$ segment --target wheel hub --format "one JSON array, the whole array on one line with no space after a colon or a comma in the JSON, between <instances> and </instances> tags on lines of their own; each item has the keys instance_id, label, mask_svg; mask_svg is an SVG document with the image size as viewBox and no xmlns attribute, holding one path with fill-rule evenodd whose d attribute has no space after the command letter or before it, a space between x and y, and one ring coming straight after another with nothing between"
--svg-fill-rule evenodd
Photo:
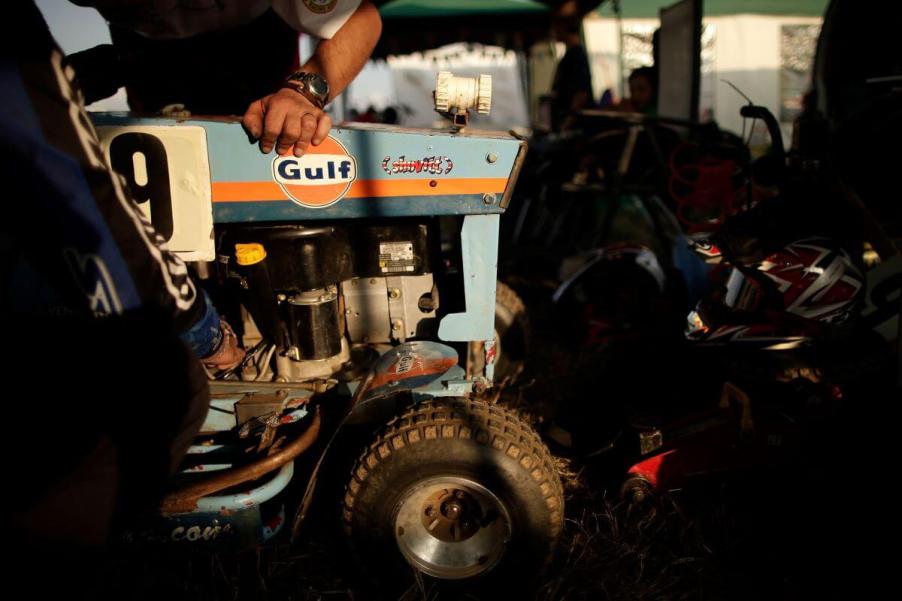
<instances>
[{"instance_id":1,"label":"wheel hub","mask_svg":"<svg viewBox=\"0 0 902 601\"><path fill-rule=\"evenodd\" d=\"M408 562L424 573L442 579L459 579L472 577L493 568L504 554L511 534L511 523L508 511L498 497L480 484L467 478L447 476L433 478L419 482L404 491L395 512L395 537L400 550Z\"/></svg>"},{"instance_id":2,"label":"wheel hub","mask_svg":"<svg viewBox=\"0 0 902 601\"><path fill-rule=\"evenodd\" d=\"M483 517L481 508L477 499L466 490L458 488L445 488L437 491L423 502L422 524L430 534L441 541L450 542L457 542L469 539L479 530Z\"/></svg>"}]
</instances>

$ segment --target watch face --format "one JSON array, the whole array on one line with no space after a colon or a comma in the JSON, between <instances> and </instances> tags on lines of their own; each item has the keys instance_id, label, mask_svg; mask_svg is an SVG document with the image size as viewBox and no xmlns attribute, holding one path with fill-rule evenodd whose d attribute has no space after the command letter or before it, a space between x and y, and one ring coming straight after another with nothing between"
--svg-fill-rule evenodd
<instances>
[{"instance_id":1,"label":"watch face","mask_svg":"<svg viewBox=\"0 0 902 601\"><path fill-rule=\"evenodd\" d=\"M315 95L324 99L328 98L329 92L329 88L328 84L324 78L317 74L308 74L306 81L309 91Z\"/></svg>"}]
</instances>

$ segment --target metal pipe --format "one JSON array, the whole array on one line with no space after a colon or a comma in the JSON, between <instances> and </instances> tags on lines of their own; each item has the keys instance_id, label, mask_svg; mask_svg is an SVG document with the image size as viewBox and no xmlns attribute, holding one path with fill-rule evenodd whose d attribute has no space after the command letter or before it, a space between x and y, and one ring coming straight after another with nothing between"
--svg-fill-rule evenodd
<instances>
[{"instance_id":1,"label":"metal pipe","mask_svg":"<svg viewBox=\"0 0 902 601\"><path fill-rule=\"evenodd\" d=\"M294 474L294 462L287 462L274 477L263 485L254 489L230 495L201 497L197 502L197 511L214 513L224 511L236 512L260 505L273 498L287 486Z\"/></svg>"},{"instance_id":2,"label":"metal pipe","mask_svg":"<svg viewBox=\"0 0 902 601\"><path fill-rule=\"evenodd\" d=\"M281 467L308 449L318 437L321 426L321 412L318 406L313 415L313 419L306 431L295 440L276 453L240 468L216 475L208 479L188 485L167 495L160 506L162 514L185 513L194 511L200 498L258 478Z\"/></svg>"}]
</instances>

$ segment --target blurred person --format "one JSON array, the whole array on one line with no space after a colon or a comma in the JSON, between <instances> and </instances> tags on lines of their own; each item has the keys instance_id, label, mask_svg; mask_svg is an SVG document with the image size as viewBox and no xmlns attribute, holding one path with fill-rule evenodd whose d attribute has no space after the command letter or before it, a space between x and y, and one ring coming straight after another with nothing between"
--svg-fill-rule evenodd
<instances>
[{"instance_id":1,"label":"blurred person","mask_svg":"<svg viewBox=\"0 0 902 601\"><path fill-rule=\"evenodd\" d=\"M19 399L6 404L0 456L5 480L17 493L3 496L0 529L16 553L3 564L9 575L33 593L58 587L77 597L91 575L93 557L117 529L154 507L206 416L210 393L202 363L209 369L227 369L239 364L244 354L229 326L221 319L205 293L192 282L187 266L170 251L133 201L121 177L111 170L83 105L73 70L68 65L31 0L9 6L0 37L0 85L5 105L0 117L0 171L5 182L5 213L0 230L0 248L4 249L0 319L7 342L0 353L4 367L17 378Z\"/></svg>"},{"instance_id":2,"label":"blurred person","mask_svg":"<svg viewBox=\"0 0 902 601\"><path fill-rule=\"evenodd\" d=\"M333 124L322 108L344 90L364 66L381 34L381 18L370 0L71 0L77 5L95 7L110 24L113 46L99 48L74 57L76 68L89 86L88 102L113 94L124 82L132 110L156 113L168 105L179 103L194 114L243 115L242 122L250 137L259 143L262 152L301 156L311 144L317 145L325 139ZM308 62L300 64L298 38L300 31L322 39Z\"/></svg>"},{"instance_id":3,"label":"blurred person","mask_svg":"<svg viewBox=\"0 0 902 601\"><path fill-rule=\"evenodd\" d=\"M397 109L391 106L389 106L383 111L382 116L382 122L386 124L399 124L399 115Z\"/></svg>"},{"instance_id":4,"label":"blurred person","mask_svg":"<svg viewBox=\"0 0 902 601\"><path fill-rule=\"evenodd\" d=\"M606 88L602 94L599 104L599 108L605 109L611 107L615 104L614 97L614 91L610 88Z\"/></svg>"},{"instance_id":5,"label":"blurred person","mask_svg":"<svg viewBox=\"0 0 902 601\"><path fill-rule=\"evenodd\" d=\"M556 40L565 43L566 51L556 69L552 86L551 115L551 123L552 131L563 131L573 128L578 119L578 112L591 106L593 96L588 56L581 40L581 19L575 15L558 18L553 25L553 34Z\"/></svg>"},{"instance_id":6,"label":"blurred person","mask_svg":"<svg viewBox=\"0 0 902 601\"><path fill-rule=\"evenodd\" d=\"M650 116L655 116L657 112L657 70L652 67L639 67L631 72L628 81L630 95L616 106L617 111L640 113Z\"/></svg>"},{"instance_id":7,"label":"blurred person","mask_svg":"<svg viewBox=\"0 0 902 601\"><path fill-rule=\"evenodd\" d=\"M379 122L377 111L373 105L369 105L364 112L357 115L354 120L361 123L374 123Z\"/></svg>"}]
</instances>

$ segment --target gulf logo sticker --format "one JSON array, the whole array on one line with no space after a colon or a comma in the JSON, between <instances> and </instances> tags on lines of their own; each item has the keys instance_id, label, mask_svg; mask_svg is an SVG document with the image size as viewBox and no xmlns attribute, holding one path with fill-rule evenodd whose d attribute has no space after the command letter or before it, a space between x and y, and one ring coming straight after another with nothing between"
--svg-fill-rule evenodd
<instances>
[{"instance_id":1,"label":"gulf logo sticker","mask_svg":"<svg viewBox=\"0 0 902 601\"><path fill-rule=\"evenodd\" d=\"M277 156L273 161L272 167L274 179L289 198L297 204L311 208L323 208L334 204L347 194L352 184L357 178L357 169L356 160L338 140L329 136L318 146L310 146L305 154L300 158L292 156Z\"/></svg>"}]
</instances>

